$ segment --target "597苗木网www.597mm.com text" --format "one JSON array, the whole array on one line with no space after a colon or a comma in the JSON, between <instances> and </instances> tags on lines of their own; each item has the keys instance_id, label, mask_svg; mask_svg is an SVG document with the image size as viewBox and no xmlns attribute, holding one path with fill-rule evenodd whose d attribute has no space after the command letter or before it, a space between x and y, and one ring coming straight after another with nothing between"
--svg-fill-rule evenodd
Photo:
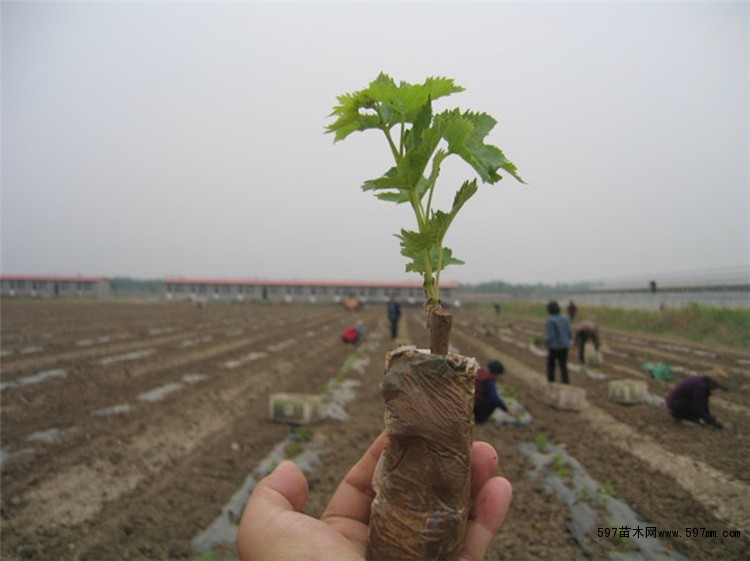
<instances>
[{"instance_id":1,"label":"597\u82d7\u6728\u7f51www.597mm.com text","mask_svg":"<svg viewBox=\"0 0 750 561\"><path fill-rule=\"evenodd\" d=\"M611 527L597 528L597 536L601 538L629 539L638 538L679 538L683 536L689 538L741 538L741 530L716 530L700 527L691 527L685 528L683 533L679 530L660 530L653 526L648 526L644 527L638 526L633 527L625 526L615 526Z\"/></svg>"}]
</instances>

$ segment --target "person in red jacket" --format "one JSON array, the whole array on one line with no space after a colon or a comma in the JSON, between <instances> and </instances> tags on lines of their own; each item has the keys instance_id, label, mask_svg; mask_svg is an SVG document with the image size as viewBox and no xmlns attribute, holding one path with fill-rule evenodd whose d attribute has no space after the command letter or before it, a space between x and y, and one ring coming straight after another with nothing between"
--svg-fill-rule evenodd
<instances>
[{"instance_id":1,"label":"person in red jacket","mask_svg":"<svg viewBox=\"0 0 750 561\"><path fill-rule=\"evenodd\" d=\"M713 390L719 389L727 391L726 387L719 383L716 378L726 379L727 374L718 369L711 372L711 376L693 376L682 381L672 390L666 399L666 405L671 415L677 420L684 420L699 423L701 422L722 429L721 423L710 413L709 404L709 398Z\"/></svg>"},{"instance_id":2,"label":"person in red jacket","mask_svg":"<svg viewBox=\"0 0 750 561\"><path fill-rule=\"evenodd\" d=\"M360 319L356 324L349 327L344 331L341 337L343 343L350 343L356 345L364 336L364 330L363 323Z\"/></svg>"},{"instance_id":3,"label":"person in red jacket","mask_svg":"<svg viewBox=\"0 0 750 561\"><path fill-rule=\"evenodd\" d=\"M487 368L481 368L477 371L477 375L475 383L475 393L474 414L476 423L485 423L497 407L512 416L513 416L500 396L496 384L497 377L504 372L504 368L501 362L497 360L493 360L487 363Z\"/></svg>"}]
</instances>

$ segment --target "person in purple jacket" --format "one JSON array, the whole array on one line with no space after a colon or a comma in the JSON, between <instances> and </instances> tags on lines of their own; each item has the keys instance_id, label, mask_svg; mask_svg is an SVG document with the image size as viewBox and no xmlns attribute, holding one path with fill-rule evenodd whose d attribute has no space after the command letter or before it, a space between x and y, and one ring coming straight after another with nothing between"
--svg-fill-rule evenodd
<instances>
[{"instance_id":1,"label":"person in purple jacket","mask_svg":"<svg viewBox=\"0 0 750 561\"><path fill-rule=\"evenodd\" d=\"M674 387L666 399L666 405L671 415L677 420L684 420L699 423L701 422L722 429L721 423L710 413L709 404L709 398L713 390L720 389L727 392L726 387L719 383L716 378L727 378L726 374L720 370L711 371L712 376L694 376L684 380Z\"/></svg>"}]
</instances>

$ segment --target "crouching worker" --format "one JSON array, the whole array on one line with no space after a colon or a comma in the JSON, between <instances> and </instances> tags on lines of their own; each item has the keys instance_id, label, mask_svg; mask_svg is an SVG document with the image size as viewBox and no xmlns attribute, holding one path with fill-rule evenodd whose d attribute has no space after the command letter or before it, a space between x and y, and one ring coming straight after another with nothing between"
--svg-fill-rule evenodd
<instances>
[{"instance_id":1,"label":"crouching worker","mask_svg":"<svg viewBox=\"0 0 750 561\"><path fill-rule=\"evenodd\" d=\"M475 393L474 414L476 423L485 423L497 407L512 416L516 416L509 411L506 405L500 396L496 384L496 378L505 371L501 362L497 360L493 360L487 363L487 368L481 368L477 371L477 375L475 385Z\"/></svg>"},{"instance_id":2,"label":"crouching worker","mask_svg":"<svg viewBox=\"0 0 750 561\"><path fill-rule=\"evenodd\" d=\"M585 364L585 346L588 341L592 342L600 360L601 360L600 338L599 335L598 326L592 321L582 321L574 327L574 331L575 335L574 339L574 343L578 350L578 358L581 363Z\"/></svg>"},{"instance_id":3,"label":"crouching worker","mask_svg":"<svg viewBox=\"0 0 750 561\"><path fill-rule=\"evenodd\" d=\"M722 429L722 424L710 413L709 404L709 398L713 390L719 389L728 392L728 388L721 384L717 379L726 380L727 374L718 368L710 372L710 376L693 376L682 381L673 389L666 399L666 405L671 415L677 420L684 420L699 423L701 422Z\"/></svg>"},{"instance_id":4,"label":"crouching worker","mask_svg":"<svg viewBox=\"0 0 750 561\"><path fill-rule=\"evenodd\" d=\"M357 344L364 336L364 330L363 323L360 319L356 324L347 328L343 333L341 337L342 342L346 343Z\"/></svg>"}]
</instances>

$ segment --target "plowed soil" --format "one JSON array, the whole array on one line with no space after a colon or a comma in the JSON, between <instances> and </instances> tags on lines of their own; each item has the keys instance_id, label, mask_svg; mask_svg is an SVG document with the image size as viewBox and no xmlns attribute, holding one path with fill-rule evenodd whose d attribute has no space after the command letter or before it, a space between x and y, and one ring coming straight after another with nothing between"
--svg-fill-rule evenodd
<instances>
[{"instance_id":1,"label":"plowed soil","mask_svg":"<svg viewBox=\"0 0 750 561\"><path fill-rule=\"evenodd\" d=\"M273 392L321 393L358 349L339 341L342 330L357 319L363 319L369 343L362 369L345 375L357 381L356 400L346 405L349 420L324 419L309 427L321 449L319 463L309 475L311 492L306 511L319 516L338 481L382 429L383 405L378 391L385 353L394 346L388 336L384 305L370 305L355 314L331 305L252 305L101 302L97 303L2 301L0 422L2 451L1 556L3 560L132 559L199 559L190 541L208 527L262 459L289 434L291 426L268 421L268 398ZM750 476L747 469L750 447L750 352L609 331L602 325L607 354L598 370L610 378L645 380L652 395L664 397L678 379L719 366L728 373L730 391L712 396L711 409L727 425L722 431L673 421L662 406L646 404L623 406L608 399L607 380L592 379L582 367L571 373L571 384L586 389L588 404L582 412L564 411L550 407L545 400L544 358L531 351L528 344L543 330L540 322L507 319L483 308L456 308L452 341L456 351L484 362L497 357L507 366L502 381L534 418L528 426L488 424L475 427L475 439L490 441L501 454L501 471L514 485L514 501L508 518L487 559L604 559L633 554L625 542L588 536L583 549L569 529L570 511L541 481L530 477L531 465L518 446L542 438L566 450L596 479L658 531L679 531L678 537L662 539L668 550L694 560L750 558ZM398 341L428 346L423 315L419 308L405 308ZM652 380L642 367L645 362L667 362L676 376L669 382ZM231 543L214 551L215 559L232 557ZM698 537L688 537L687 528L705 529Z\"/></svg>"}]
</instances>

